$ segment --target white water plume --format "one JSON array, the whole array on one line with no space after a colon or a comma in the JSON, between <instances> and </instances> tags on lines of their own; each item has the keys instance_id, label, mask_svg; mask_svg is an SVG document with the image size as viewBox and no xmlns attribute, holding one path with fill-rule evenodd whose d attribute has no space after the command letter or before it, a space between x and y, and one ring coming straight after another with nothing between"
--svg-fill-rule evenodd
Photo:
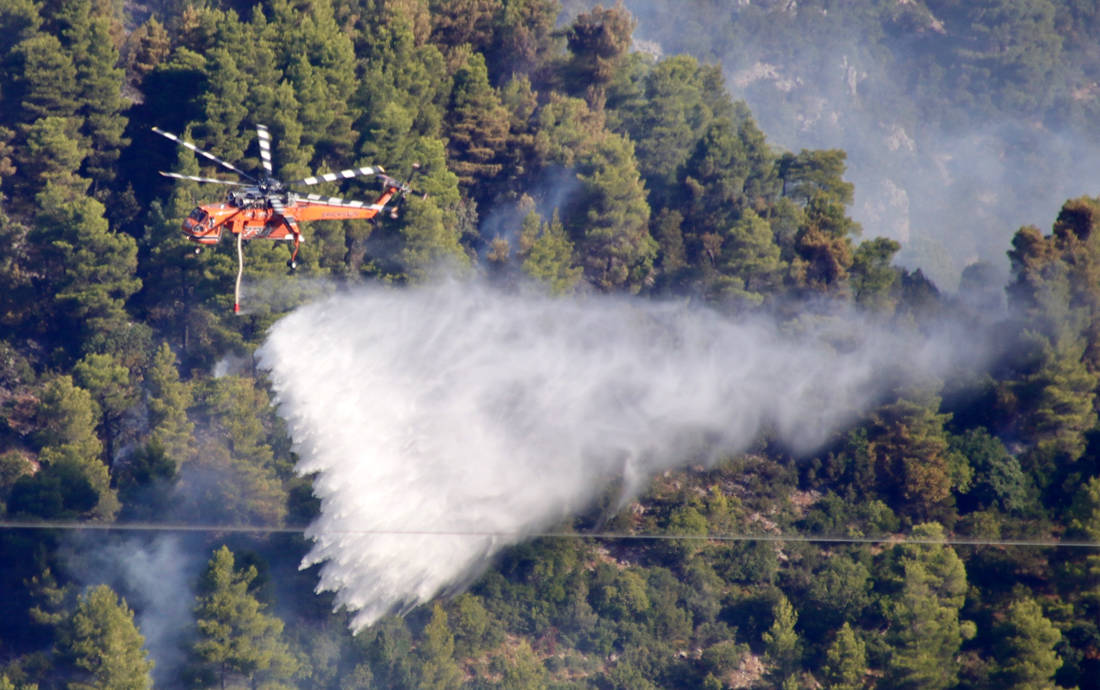
<instances>
[{"instance_id":1,"label":"white water plume","mask_svg":"<svg viewBox=\"0 0 1100 690\"><path fill-rule=\"evenodd\" d=\"M562 299L500 292L479 284L450 283L417 289L374 288L332 296L299 309L276 324L259 355L271 378L300 458L298 472L316 475L313 489L322 502L321 514L307 533L315 543L303 566L321 562L319 590L335 591L337 604L356 612L352 627L363 628L385 614L423 602L480 574L493 552L582 510L612 481L625 480L628 499L657 471L744 450L764 432L795 449L810 450L879 399L904 370L925 375L945 372L953 360L946 338L920 340L845 321L843 347L813 328L788 335L764 319L733 320L706 309L625 298L591 297Z\"/></svg>"}]
</instances>

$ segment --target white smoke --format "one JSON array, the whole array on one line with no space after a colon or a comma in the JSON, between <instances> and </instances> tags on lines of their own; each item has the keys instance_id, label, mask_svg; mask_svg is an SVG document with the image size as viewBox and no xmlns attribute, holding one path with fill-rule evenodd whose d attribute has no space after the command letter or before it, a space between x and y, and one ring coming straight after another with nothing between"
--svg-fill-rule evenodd
<instances>
[{"instance_id":1,"label":"white smoke","mask_svg":"<svg viewBox=\"0 0 1100 690\"><path fill-rule=\"evenodd\" d=\"M186 657L184 642L188 636L194 602L192 586L200 571L202 560L194 556L195 550L177 535L159 535L154 538L126 537L104 541L100 534L74 534L65 553L67 570L86 585L107 584L122 596L135 613L135 621L144 638L144 646L154 661L153 678L157 687L168 686L178 679Z\"/></svg>"},{"instance_id":2,"label":"white smoke","mask_svg":"<svg viewBox=\"0 0 1100 690\"><path fill-rule=\"evenodd\" d=\"M947 339L917 339L848 321L831 324L833 335L802 325L791 334L762 319L737 320L685 305L606 297L558 298L498 292L479 284L451 283L407 290L378 287L330 297L299 309L276 324L258 358L270 370L281 413L289 424L303 474L315 473L314 490L322 502L321 515L307 532L314 544L303 565L321 563L319 590L335 591L337 604L357 612L351 625L360 629L389 612L424 602L478 574L495 551L582 510L612 481L626 480L628 498L656 471L744 450L763 433L803 451L821 443L883 395L902 370L923 375L943 373L952 362Z\"/></svg>"}]
</instances>

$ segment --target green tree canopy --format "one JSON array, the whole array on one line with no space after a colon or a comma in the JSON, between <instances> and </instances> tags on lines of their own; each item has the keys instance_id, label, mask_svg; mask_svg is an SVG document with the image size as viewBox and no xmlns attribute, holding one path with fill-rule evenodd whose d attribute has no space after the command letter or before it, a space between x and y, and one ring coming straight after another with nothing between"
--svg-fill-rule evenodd
<instances>
[{"instance_id":1,"label":"green tree canopy","mask_svg":"<svg viewBox=\"0 0 1100 690\"><path fill-rule=\"evenodd\" d=\"M951 547L943 544L928 543L895 547L899 552L893 562L894 576L900 580L900 590L885 603L886 617L889 624L888 640L894 651L886 665L886 680L895 688L946 688L954 685L959 670L958 651L963 640L974 636L974 624L958 620L967 586L966 572L962 561ZM937 523L925 523L914 527L913 537L935 541L944 539L944 529Z\"/></svg>"},{"instance_id":2,"label":"green tree canopy","mask_svg":"<svg viewBox=\"0 0 1100 690\"><path fill-rule=\"evenodd\" d=\"M417 649L417 654L421 661L421 675L418 683L419 687L440 690L459 688L462 683L461 670L454 658L454 636L449 627L447 614L440 605L436 604L433 608L431 619L423 632L423 638Z\"/></svg>"},{"instance_id":3,"label":"green tree canopy","mask_svg":"<svg viewBox=\"0 0 1100 690\"><path fill-rule=\"evenodd\" d=\"M649 66L639 54L632 54L631 58L637 65L638 77L629 84L613 83L608 98L609 118L614 129L629 136L635 143L639 167L656 206L676 207L677 201L672 190L678 172L711 122L716 118L733 116L733 108L720 71L717 67L700 65L694 58L683 55L669 57Z\"/></svg>"},{"instance_id":4,"label":"green tree canopy","mask_svg":"<svg viewBox=\"0 0 1100 690\"><path fill-rule=\"evenodd\" d=\"M137 267L137 246L130 236L112 231L104 217L104 206L93 198L75 194L64 188L49 184L36 200L40 210L28 238L37 244L39 253L39 289L52 303L49 308L56 311L54 328L68 336L118 328L127 320L125 301L141 287L141 280L135 275Z\"/></svg>"},{"instance_id":5,"label":"green tree canopy","mask_svg":"<svg viewBox=\"0 0 1100 690\"><path fill-rule=\"evenodd\" d=\"M556 211L549 223L539 221L537 214L533 210L525 220L520 239L523 272L546 285L552 294L568 294L579 284L583 270L575 264L574 247L563 227Z\"/></svg>"},{"instance_id":6,"label":"green tree canopy","mask_svg":"<svg viewBox=\"0 0 1100 690\"><path fill-rule=\"evenodd\" d=\"M227 681L236 678L245 678L251 685L289 681L299 666L282 639L284 624L279 618L263 612L264 607L248 590L258 572L253 565L242 570L236 569L234 555L227 547L223 546L216 550L199 582L195 611L198 638L192 647L204 687L220 684L223 688Z\"/></svg>"},{"instance_id":7,"label":"green tree canopy","mask_svg":"<svg viewBox=\"0 0 1100 690\"><path fill-rule=\"evenodd\" d=\"M863 680L866 673L866 644L846 621L837 632L835 638L826 651L826 660L823 670L823 678L826 688L833 690L858 690L865 687Z\"/></svg>"},{"instance_id":8,"label":"green tree canopy","mask_svg":"<svg viewBox=\"0 0 1100 690\"><path fill-rule=\"evenodd\" d=\"M781 680L786 678L799 668L802 648L798 635L794 628L799 616L787 598L781 595L773 608L773 621L771 627L762 636L768 658L773 665L772 676Z\"/></svg>"},{"instance_id":9,"label":"green tree canopy","mask_svg":"<svg viewBox=\"0 0 1100 690\"><path fill-rule=\"evenodd\" d=\"M101 437L104 442L104 458L109 467L113 462L115 453L122 433L125 415L136 405L138 398L138 391L131 379L131 372L112 355L90 353L75 364L73 371L73 376L76 383L89 392L97 404L100 415L98 422Z\"/></svg>"},{"instance_id":10,"label":"green tree canopy","mask_svg":"<svg viewBox=\"0 0 1100 690\"><path fill-rule=\"evenodd\" d=\"M1030 597L1013 602L1001 627L1001 637L997 647L1000 666L993 676L999 686L1015 689L1034 688L1053 688L1052 677L1063 663L1055 649L1063 636L1056 626L1045 617L1039 604Z\"/></svg>"},{"instance_id":11,"label":"green tree canopy","mask_svg":"<svg viewBox=\"0 0 1100 690\"><path fill-rule=\"evenodd\" d=\"M90 690L94 688L117 688L121 690L144 690L152 687L151 671L153 664L143 646L144 639L133 621L133 613L126 603L108 585L99 585L88 590L79 598L75 612L59 626L58 655L75 669L75 678L66 685L71 690Z\"/></svg>"},{"instance_id":12,"label":"green tree canopy","mask_svg":"<svg viewBox=\"0 0 1100 690\"><path fill-rule=\"evenodd\" d=\"M968 487L972 474L966 458L951 452L944 426L951 416L937 413L939 398L931 397L924 400L901 400L878 410L873 417L869 449L874 459L880 490L891 498L891 502L916 521L933 517L951 517L953 508L952 489Z\"/></svg>"},{"instance_id":13,"label":"green tree canopy","mask_svg":"<svg viewBox=\"0 0 1100 690\"><path fill-rule=\"evenodd\" d=\"M43 388L39 409L40 429L36 436L41 448L38 459L44 468L32 476L22 477L14 484L8 506L10 513L25 513L45 518L86 516L108 520L117 513L119 505L115 490L111 487L108 469L101 459L102 445L95 431L99 410L88 391L74 385L70 376L60 376L49 381Z\"/></svg>"},{"instance_id":14,"label":"green tree canopy","mask_svg":"<svg viewBox=\"0 0 1100 690\"><path fill-rule=\"evenodd\" d=\"M631 43L631 35L637 23L621 3L609 8L597 7L588 12L580 13L566 31L566 37L571 58L566 70L570 78L569 83L586 95L590 105L602 105L606 89L625 59Z\"/></svg>"},{"instance_id":15,"label":"green tree canopy","mask_svg":"<svg viewBox=\"0 0 1100 690\"><path fill-rule=\"evenodd\" d=\"M476 185L499 174L503 166L499 160L504 150L509 131L509 112L502 104L499 95L490 85L484 57L474 52L455 73L446 123L449 167L459 176L459 182L467 193L477 194Z\"/></svg>"},{"instance_id":16,"label":"green tree canopy","mask_svg":"<svg viewBox=\"0 0 1100 690\"><path fill-rule=\"evenodd\" d=\"M192 444L193 423L189 420L187 411L193 400L191 383L180 380L176 357L167 343L163 343L155 355L145 376L146 394L146 404L149 414L150 440L158 444L171 457L179 461L187 457Z\"/></svg>"}]
</instances>

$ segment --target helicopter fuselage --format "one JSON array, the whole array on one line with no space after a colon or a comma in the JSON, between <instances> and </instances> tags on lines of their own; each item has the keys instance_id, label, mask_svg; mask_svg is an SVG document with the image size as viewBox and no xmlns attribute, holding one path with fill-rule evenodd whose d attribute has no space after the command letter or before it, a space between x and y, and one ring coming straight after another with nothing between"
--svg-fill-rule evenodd
<instances>
[{"instance_id":1,"label":"helicopter fuselage","mask_svg":"<svg viewBox=\"0 0 1100 690\"><path fill-rule=\"evenodd\" d=\"M260 238L293 242L287 267L295 270L302 236L298 223L319 220L373 219L391 200L399 203L410 190L409 182L399 182L386 175L383 167L363 166L315 175L285 183L274 176L271 133L266 126L255 124L261 162L261 171L250 173L178 136L155 127L154 132L236 174L241 182L190 174L160 171L162 176L202 183L232 186L224 202L197 206L182 223L182 230L188 239L200 245L216 245L226 230L236 236L238 265L233 312L239 313L241 282L244 270L243 240ZM384 192L372 203L295 192L295 188L345 180L360 176L377 176L383 180ZM390 209L390 217L397 218L397 207ZM413 171L420 165L413 163Z\"/></svg>"},{"instance_id":2,"label":"helicopter fuselage","mask_svg":"<svg viewBox=\"0 0 1100 690\"><path fill-rule=\"evenodd\" d=\"M297 223L318 220L338 220L369 219L377 215L400 189L389 186L373 204L357 206L329 203L319 200L313 200L288 193L278 202L278 208L256 190L247 187L243 192L231 192L224 203L209 204L197 206L182 223L182 230L189 240L204 245L218 244L224 231L242 235L242 239L266 239L301 242L301 233Z\"/></svg>"}]
</instances>

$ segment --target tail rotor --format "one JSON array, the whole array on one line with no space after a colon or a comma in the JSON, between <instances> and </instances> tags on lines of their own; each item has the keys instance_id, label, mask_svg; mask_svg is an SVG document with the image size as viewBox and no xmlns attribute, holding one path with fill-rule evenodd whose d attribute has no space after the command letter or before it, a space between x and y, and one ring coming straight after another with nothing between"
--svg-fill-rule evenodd
<instances>
[{"instance_id":1,"label":"tail rotor","mask_svg":"<svg viewBox=\"0 0 1100 690\"><path fill-rule=\"evenodd\" d=\"M408 194L416 192L413 185L413 180L421 171L421 164L418 162L412 164L410 172L403 183L391 177L384 176L384 182L387 186L395 190L392 206L389 213L391 219L397 219L406 199ZM427 199L427 193L421 193L422 198Z\"/></svg>"}]
</instances>

